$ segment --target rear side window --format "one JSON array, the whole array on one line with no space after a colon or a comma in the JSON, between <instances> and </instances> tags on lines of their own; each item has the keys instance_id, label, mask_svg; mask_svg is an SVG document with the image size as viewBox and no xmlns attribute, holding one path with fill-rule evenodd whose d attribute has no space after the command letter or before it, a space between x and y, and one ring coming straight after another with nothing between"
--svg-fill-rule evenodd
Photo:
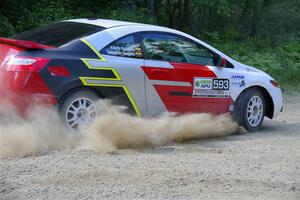
<instances>
[{"instance_id":1,"label":"rear side window","mask_svg":"<svg viewBox=\"0 0 300 200\"><path fill-rule=\"evenodd\" d=\"M96 33L105 29L104 27L97 26L88 24L72 22L58 22L28 31L15 35L10 38L14 39L25 40L35 42L46 45L57 47L68 43L76 39Z\"/></svg>"},{"instance_id":2,"label":"rear side window","mask_svg":"<svg viewBox=\"0 0 300 200\"><path fill-rule=\"evenodd\" d=\"M142 52L140 43L136 41L135 37L133 35L129 35L115 41L103 49L101 52L103 54L114 56L128 57L133 58L141 58L142 56Z\"/></svg>"},{"instance_id":3,"label":"rear side window","mask_svg":"<svg viewBox=\"0 0 300 200\"><path fill-rule=\"evenodd\" d=\"M189 40L176 35L155 33L150 33L148 34L142 34L142 38L145 49L147 59L156 60L166 61L171 62L181 62L197 64L204 65L214 65L215 59L215 54L210 51L204 47Z\"/></svg>"}]
</instances>

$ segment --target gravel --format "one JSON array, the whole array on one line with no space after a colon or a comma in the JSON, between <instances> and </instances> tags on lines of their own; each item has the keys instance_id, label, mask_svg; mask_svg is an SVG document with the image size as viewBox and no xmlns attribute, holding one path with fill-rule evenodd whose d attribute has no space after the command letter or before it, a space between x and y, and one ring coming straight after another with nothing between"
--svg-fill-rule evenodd
<instances>
[{"instance_id":1,"label":"gravel","mask_svg":"<svg viewBox=\"0 0 300 200\"><path fill-rule=\"evenodd\" d=\"M280 117L274 120L266 120L261 131L254 133L247 133L215 139L195 140L184 143L172 143L168 145L136 149L130 149L118 150L111 154L103 154L88 150L60 150L47 152L42 155L19 158L0 158L0 199L6 200L13 199L231 199L279 199L300 199L300 96L286 96L284 112Z\"/></svg>"}]
</instances>

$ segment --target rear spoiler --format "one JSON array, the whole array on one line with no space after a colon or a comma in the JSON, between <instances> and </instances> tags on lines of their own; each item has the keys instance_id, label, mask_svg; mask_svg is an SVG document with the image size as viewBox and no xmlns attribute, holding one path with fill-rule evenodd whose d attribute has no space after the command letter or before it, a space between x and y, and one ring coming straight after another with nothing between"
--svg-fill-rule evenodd
<instances>
[{"instance_id":1,"label":"rear spoiler","mask_svg":"<svg viewBox=\"0 0 300 200\"><path fill-rule=\"evenodd\" d=\"M0 44L5 44L17 47L24 49L41 49L39 50L44 49L55 48L55 47L44 45L30 41L20 40L11 39L5 38L1 38L0 36Z\"/></svg>"}]
</instances>

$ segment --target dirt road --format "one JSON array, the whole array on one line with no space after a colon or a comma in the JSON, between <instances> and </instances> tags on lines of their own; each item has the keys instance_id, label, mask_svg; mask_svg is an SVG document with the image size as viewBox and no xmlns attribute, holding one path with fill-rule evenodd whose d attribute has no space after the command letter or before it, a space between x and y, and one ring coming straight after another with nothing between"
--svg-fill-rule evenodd
<instances>
[{"instance_id":1,"label":"dirt road","mask_svg":"<svg viewBox=\"0 0 300 200\"><path fill-rule=\"evenodd\" d=\"M0 199L120 199L247 199L300 199L300 96L286 96L284 113L274 121L266 120L262 130L256 133L249 133L236 136L230 136L222 138L193 141L181 144L174 143L169 145L142 149L119 150L113 154L102 154L86 150L64 150L48 152L47 154L34 157L0 159Z\"/></svg>"}]
</instances>

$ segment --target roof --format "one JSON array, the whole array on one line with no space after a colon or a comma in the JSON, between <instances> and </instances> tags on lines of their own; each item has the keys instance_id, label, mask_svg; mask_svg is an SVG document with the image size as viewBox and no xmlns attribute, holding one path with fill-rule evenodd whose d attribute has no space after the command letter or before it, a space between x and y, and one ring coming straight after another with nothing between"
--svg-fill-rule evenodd
<instances>
[{"instance_id":1,"label":"roof","mask_svg":"<svg viewBox=\"0 0 300 200\"><path fill-rule=\"evenodd\" d=\"M110 29L109 36L113 38L118 38L126 33L132 33L137 31L147 31L151 30L158 31L165 31L185 36L186 37L198 42L199 43L212 50L231 62L238 63L238 62L234 60L225 54L211 46L200 40L194 37L180 31L173 29L165 27L154 25L122 21L105 19L91 18L84 18L80 19L73 19L67 20L65 21L73 22L89 24L103 27L109 29L106 31L109 31ZM100 40L99 42L99 40L93 45L99 48L96 49L100 49L103 48L103 44L104 42L107 46L106 41ZM105 34L103 33L109 34L105 31L101 31L97 34ZM90 36L88 37L96 37L98 36L94 34ZM126 29L126 31L122 30ZM111 27L116 27L114 28Z\"/></svg>"},{"instance_id":2,"label":"roof","mask_svg":"<svg viewBox=\"0 0 300 200\"><path fill-rule=\"evenodd\" d=\"M83 23L95 25L103 27L108 28L119 26L137 25L151 26L155 26L153 25L144 24L138 23L130 22L114 20L104 19L90 18L87 18L83 19L75 19L67 20L65 21L74 22Z\"/></svg>"}]
</instances>

